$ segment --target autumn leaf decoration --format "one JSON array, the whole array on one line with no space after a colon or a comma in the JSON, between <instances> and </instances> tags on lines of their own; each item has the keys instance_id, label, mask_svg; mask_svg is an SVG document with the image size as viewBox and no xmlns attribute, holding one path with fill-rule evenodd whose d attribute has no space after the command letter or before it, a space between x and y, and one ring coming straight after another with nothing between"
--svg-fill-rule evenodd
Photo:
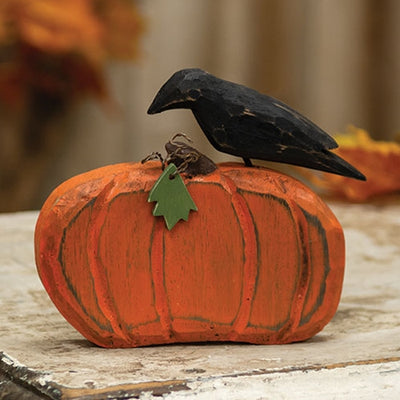
<instances>
[{"instance_id":1,"label":"autumn leaf decoration","mask_svg":"<svg viewBox=\"0 0 400 400\"><path fill-rule=\"evenodd\" d=\"M170 163L165 169L150 191L148 199L149 202L156 202L153 212L153 216L163 216L167 227L170 231L180 219L187 221L191 210L196 211L198 210L186 187L174 164Z\"/></svg>"}]
</instances>

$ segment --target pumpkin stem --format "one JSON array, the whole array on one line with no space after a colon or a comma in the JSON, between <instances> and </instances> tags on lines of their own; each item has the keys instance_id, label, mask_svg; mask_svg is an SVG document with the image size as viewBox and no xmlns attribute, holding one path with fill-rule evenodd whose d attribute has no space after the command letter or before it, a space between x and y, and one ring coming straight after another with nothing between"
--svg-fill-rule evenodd
<instances>
[{"instance_id":1,"label":"pumpkin stem","mask_svg":"<svg viewBox=\"0 0 400 400\"><path fill-rule=\"evenodd\" d=\"M148 161L154 160L158 160L161 162L162 170L164 170L166 165L173 163L178 169L169 177L172 179L178 174L184 174L189 178L199 175L206 175L216 170L217 166L212 160L194 148L185 143L180 141L176 141L176 138L181 137L185 139L189 142L193 142L192 139L183 133L177 133L166 143L165 148L167 152L167 157L164 159L160 152L153 152L146 157L141 162L142 164Z\"/></svg>"},{"instance_id":2,"label":"pumpkin stem","mask_svg":"<svg viewBox=\"0 0 400 400\"><path fill-rule=\"evenodd\" d=\"M146 162L153 160L158 160L161 162L162 170L166 169L165 168L165 164L162 154L158 152L152 152L152 153L148 155L148 156L141 160L142 165L143 164Z\"/></svg>"},{"instance_id":3,"label":"pumpkin stem","mask_svg":"<svg viewBox=\"0 0 400 400\"><path fill-rule=\"evenodd\" d=\"M193 143L193 141L189 136L184 133L177 133L170 139L169 143L180 143L175 141L176 138L181 137L185 139L190 143Z\"/></svg>"},{"instance_id":4,"label":"pumpkin stem","mask_svg":"<svg viewBox=\"0 0 400 400\"><path fill-rule=\"evenodd\" d=\"M198 175L206 175L216 170L217 166L212 160L193 147L183 142L174 140L178 137L182 137L191 143L192 141L186 134L178 133L168 142L166 143L165 148L167 152L167 156L165 160L166 164L173 163L177 168L175 174L182 173L188 176L189 178Z\"/></svg>"}]
</instances>

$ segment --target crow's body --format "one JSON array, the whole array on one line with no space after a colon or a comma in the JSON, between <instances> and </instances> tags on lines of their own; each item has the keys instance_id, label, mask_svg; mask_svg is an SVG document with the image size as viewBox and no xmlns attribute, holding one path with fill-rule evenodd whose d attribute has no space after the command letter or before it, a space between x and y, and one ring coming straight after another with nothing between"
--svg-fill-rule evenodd
<instances>
[{"instance_id":1,"label":"crow's body","mask_svg":"<svg viewBox=\"0 0 400 400\"><path fill-rule=\"evenodd\" d=\"M175 73L161 88L147 112L152 114L175 108L186 108L191 109L197 121L210 142L217 150L244 158L246 165L251 165L250 159L266 160L297 165L364 180L363 175L348 163L328 150L338 147L336 141L308 119L278 100L241 85L220 79L199 69L186 69Z\"/></svg>"}]
</instances>

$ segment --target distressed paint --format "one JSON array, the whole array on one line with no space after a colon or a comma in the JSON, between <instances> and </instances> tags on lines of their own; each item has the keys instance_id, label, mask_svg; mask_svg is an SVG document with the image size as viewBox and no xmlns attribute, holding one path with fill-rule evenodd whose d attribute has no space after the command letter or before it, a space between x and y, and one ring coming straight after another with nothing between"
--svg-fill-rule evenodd
<instances>
[{"instance_id":1,"label":"distressed paint","mask_svg":"<svg viewBox=\"0 0 400 400\"><path fill-rule=\"evenodd\" d=\"M334 315L339 301L344 271L344 241L342 229L334 215L321 199L301 183L283 174L262 168L250 168L237 164L225 164L206 176L198 176L186 181L187 187L199 210L189 216L189 222L180 221L170 232L151 212L152 205L147 202L148 193L161 172L159 163L151 162L144 165L131 163L105 167L72 178L55 189L44 205L38 219L35 236L37 269L49 296L66 319L89 340L103 347L129 347L176 342L235 341L259 344L280 344L308 339L322 329Z\"/></svg>"}]
</instances>

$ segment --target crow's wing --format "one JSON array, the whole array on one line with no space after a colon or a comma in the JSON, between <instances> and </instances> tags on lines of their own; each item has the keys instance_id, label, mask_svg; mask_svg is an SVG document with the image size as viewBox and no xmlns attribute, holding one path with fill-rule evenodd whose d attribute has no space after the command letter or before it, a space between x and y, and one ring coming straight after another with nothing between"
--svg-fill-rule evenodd
<instances>
[{"instance_id":1,"label":"crow's wing","mask_svg":"<svg viewBox=\"0 0 400 400\"><path fill-rule=\"evenodd\" d=\"M232 128L235 123L242 126L249 125L250 127L257 126L258 133L252 132L254 134L277 135L277 139L283 143L289 145L291 144L311 149L331 149L339 147L334 139L311 121L284 103L274 98L245 87L241 87L240 89L236 88L236 96L232 96L224 105L229 108L231 107L235 111L231 113L232 117Z\"/></svg>"},{"instance_id":2,"label":"crow's wing","mask_svg":"<svg viewBox=\"0 0 400 400\"><path fill-rule=\"evenodd\" d=\"M296 165L353 177L360 179L366 179L363 175L343 159L330 152L326 145L326 141L316 140L321 136L314 133L313 125L308 126L306 131L303 126L286 119L277 123L275 118L260 118L246 111L231 118L225 126L214 131L214 136L219 144L219 150L248 159L259 159ZM331 141L327 140L328 146Z\"/></svg>"},{"instance_id":3,"label":"crow's wing","mask_svg":"<svg viewBox=\"0 0 400 400\"><path fill-rule=\"evenodd\" d=\"M249 151L252 151L258 154L268 154L280 150L289 148L301 151L316 151L327 150L337 147L336 143L331 137L326 134L322 135L320 130L315 130L314 127L304 123L294 122L282 116L267 115L258 116L246 110L242 114L233 116L224 124L224 129L227 135L227 141L241 149L249 147Z\"/></svg>"},{"instance_id":4,"label":"crow's wing","mask_svg":"<svg viewBox=\"0 0 400 400\"><path fill-rule=\"evenodd\" d=\"M338 147L337 143L333 138L307 118L285 104L275 99L271 98L271 103L269 104L270 112L270 117L268 117L268 113L259 114L259 118L264 121L268 121L273 116L277 125L282 127L288 134L293 133L299 141L305 145L309 145L314 148L332 149Z\"/></svg>"}]
</instances>

